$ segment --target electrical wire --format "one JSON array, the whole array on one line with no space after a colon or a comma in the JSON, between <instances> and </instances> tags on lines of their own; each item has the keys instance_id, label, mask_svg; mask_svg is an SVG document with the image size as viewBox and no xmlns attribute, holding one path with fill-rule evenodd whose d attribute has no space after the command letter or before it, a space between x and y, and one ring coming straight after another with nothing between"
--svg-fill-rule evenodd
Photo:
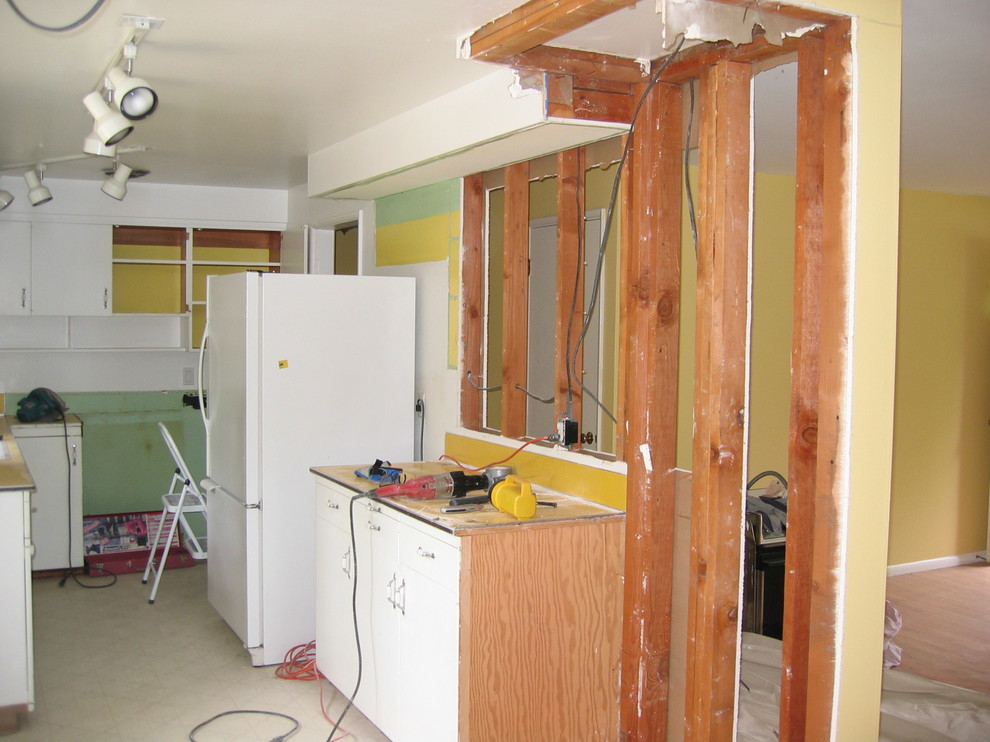
<instances>
[{"instance_id":1,"label":"electrical wire","mask_svg":"<svg viewBox=\"0 0 990 742\"><path fill-rule=\"evenodd\" d=\"M424 458L425 441L424 443L426 407L424 398L418 398L416 404L416 409L420 417L419 444L419 455L417 460L421 462Z\"/></svg>"},{"instance_id":2,"label":"electrical wire","mask_svg":"<svg viewBox=\"0 0 990 742\"><path fill-rule=\"evenodd\" d=\"M319 683L320 696L319 701L322 715L329 724L333 725L334 721L328 716L324 696L324 677L316 665L316 642L312 641L306 644L294 647L287 651L282 663L276 667L275 676L281 679L308 681L315 681ZM335 742L354 735L341 727L339 731L343 733L333 741Z\"/></svg>"},{"instance_id":3,"label":"electrical wire","mask_svg":"<svg viewBox=\"0 0 990 742\"><path fill-rule=\"evenodd\" d=\"M507 462L528 446L537 442L550 440L552 436L544 436L527 441L508 456L503 459L478 467L470 467L465 465L453 457L446 454L441 455L440 460L447 459L466 471L482 471L492 466L495 466Z\"/></svg>"},{"instance_id":4,"label":"electrical wire","mask_svg":"<svg viewBox=\"0 0 990 742\"><path fill-rule=\"evenodd\" d=\"M99 10L107 0L97 0L91 8L81 17L75 21L67 25L61 26L47 26L39 23L27 17L15 3L14 0L6 0L9 6L22 21L35 28L40 30L52 32L66 32L75 29L89 21Z\"/></svg>"},{"instance_id":5,"label":"electrical wire","mask_svg":"<svg viewBox=\"0 0 990 742\"><path fill-rule=\"evenodd\" d=\"M352 605L352 616L355 642L357 653L357 676L354 689L327 738L327 742L335 742L334 737L347 713L353 705L354 700L360 688L363 674L363 661L358 622L357 607L358 561L356 549L356 540L354 522L354 506L357 500L371 497L376 490L369 490L352 497L349 506L349 519L353 565L353 577L351 601Z\"/></svg>"},{"instance_id":6,"label":"electrical wire","mask_svg":"<svg viewBox=\"0 0 990 742\"><path fill-rule=\"evenodd\" d=\"M612 187L601 238L590 298L581 331L568 363L577 382L583 391L613 422L617 423L615 416L584 383L576 374L577 357L588 333L600 290L602 278L605 252L613 218L622 173L634 138L636 121L645 102L663 73L680 51L686 38L681 34L677 45L653 74L637 104L631 117L630 126L616 172Z\"/></svg>"},{"instance_id":7,"label":"electrical wire","mask_svg":"<svg viewBox=\"0 0 990 742\"><path fill-rule=\"evenodd\" d=\"M689 114L684 152L684 163L683 167L687 202L696 259L698 252L698 232L692 188L689 173L689 159L690 147L693 129L695 110L695 103L694 78L688 82L690 101Z\"/></svg>"},{"instance_id":8,"label":"electrical wire","mask_svg":"<svg viewBox=\"0 0 990 742\"><path fill-rule=\"evenodd\" d=\"M284 734L275 737L269 742L281 742L286 740L297 732L301 727L300 722L289 715L277 712L262 710L240 709L226 711L219 713L199 724L190 731L188 738L190 742L197 742L194 736L196 732L219 719L228 716L240 714L251 714L272 716L285 719L292 722L294 726L291 730Z\"/></svg>"}]
</instances>

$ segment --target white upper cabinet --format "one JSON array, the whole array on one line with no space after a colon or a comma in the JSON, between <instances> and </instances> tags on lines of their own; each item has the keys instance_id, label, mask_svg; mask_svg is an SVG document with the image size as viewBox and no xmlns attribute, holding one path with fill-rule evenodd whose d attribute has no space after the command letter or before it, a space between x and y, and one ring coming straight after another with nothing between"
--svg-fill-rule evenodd
<instances>
[{"instance_id":1,"label":"white upper cabinet","mask_svg":"<svg viewBox=\"0 0 990 742\"><path fill-rule=\"evenodd\" d=\"M0 221L0 281L0 315L25 315L31 313L31 226L30 222Z\"/></svg>"},{"instance_id":2,"label":"white upper cabinet","mask_svg":"<svg viewBox=\"0 0 990 742\"><path fill-rule=\"evenodd\" d=\"M112 226L105 224L34 223L31 232L31 312L36 315L83 316L110 315L112 305Z\"/></svg>"}]
</instances>

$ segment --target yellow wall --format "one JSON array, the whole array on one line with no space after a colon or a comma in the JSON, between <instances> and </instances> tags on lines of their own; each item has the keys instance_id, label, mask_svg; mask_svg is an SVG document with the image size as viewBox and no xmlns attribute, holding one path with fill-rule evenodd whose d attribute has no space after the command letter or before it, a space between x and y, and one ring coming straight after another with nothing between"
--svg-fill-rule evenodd
<instances>
[{"instance_id":1,"label":"yellow wall","mask_svg":"<svg viewBox=\"0 0 990 742\"><path fill-rule=\"evenodd\" d=\"M889 563L899 564L974 552L986 548L988 488L990 484L990 325L990 199L916 191L901 192L899 286L895 412L893 489L891 498Z\"/></svg>"}]
</instances>

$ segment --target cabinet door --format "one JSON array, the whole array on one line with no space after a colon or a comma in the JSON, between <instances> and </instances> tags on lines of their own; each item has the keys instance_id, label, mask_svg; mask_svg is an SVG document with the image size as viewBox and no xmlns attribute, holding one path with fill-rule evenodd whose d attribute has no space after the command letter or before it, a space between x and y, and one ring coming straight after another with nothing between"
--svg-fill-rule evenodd
<instances>
[{"instance_id":1,"label":"cabinet door","mask_svg":"<svg viewBox=\"0 0 990 742\"><path fill-rule=\"evenodd\" d=\"M17 222L1 221L0 226L0 265L4 266L0 274L0 315L14 315L29 314L31 310L31 224L27 222Z\"/></svg>"},{"instance_id":2,"label":"cabinet door","mask_svg":"<svg viewBox=\"0 0 990 742\"><path fill-rule=\"evenodd\" d=\"M13 433L36 486L32 501L31 528L36 549L32 563L32 570L47 570L82 566L84 559L82 520L82 461L81 438L78 425L70 426L68 437L64 436L62 425L51 425L44 428L58 432L51 435L37 436L36 432L18 435L18 431L30 430L32 426L13 426Z\"/></svg>"},{"instance_id":3,"label":"cabinet door","mask_svg":"<svg viewBox=\"0 0 990 742\"><path fill-rule=\"evenodd\" d=\"M400 598L403 609L400 637L401 655L399 673L400 685L398 698L402 723L401 736L398 732L393 739L403 742L458 742L458 664L459 657L457 592L408 569L404 574L404 586Z\"/></svg>"},{"instance_id":4,"label":"cabinet door","mask_svg":"<svg viewBox=\"0 0 990 742\"><path fill-rule=\"evenodd\" d=\"M316 641L317 666L322 674L342 693L349 696L357 679L357 655L352 617L353 557L349 533L333 525L323 517L316 520L316 604L317 608Z\"/></svg>"},{"instance_id":5,"label":"cabinet door","mask_svg":"<svg viewBox=\"0 0 990 742\"><path fill-rule=\"evenodd\" d=\"M30 575L25 566L26 549L25 545L24 510L29 493L18 491L0 492L0 522L4 523L4 538L0 540L0 555L4 568L0 583L3 592L4 610L0 612L0 692L0 707L33 703L31 675L32 669L31 622L31 590Z\"/></svg>"},{"instance_id":6,"label":"cabinet door","mask_svg":"<svg viewBox=\"0 0 990 742\"><path fill-rule=\"evenodd\" d=\"M32 225L31 239L32 243L32 313L40 315L77 316L111 314L112 256L112 229L111 225L50 223L37 223Z\"/></svg>"},{"instance_id":7,"label":"cabinet door","mask_svg":"<svg viewBox=\"0 0 990 742\"><path fill-rule=\"evenodd\" d=\"M370 586L369 609L365 611L369 624L366 630L362 626L362 647L363 667L369 690L374 692L374 716L369 716L384 734L390 738L401 741L403 721L400 716L399 699L404 691L399 679L399 623L400 615L396 602L401 590L398 562L398 526L394 511L375 502L366 501L368 509L365 522L356 528L358 537L364 531L367 541L364 549L358 544L358 582Z\"/></svg>"}]
</instances>

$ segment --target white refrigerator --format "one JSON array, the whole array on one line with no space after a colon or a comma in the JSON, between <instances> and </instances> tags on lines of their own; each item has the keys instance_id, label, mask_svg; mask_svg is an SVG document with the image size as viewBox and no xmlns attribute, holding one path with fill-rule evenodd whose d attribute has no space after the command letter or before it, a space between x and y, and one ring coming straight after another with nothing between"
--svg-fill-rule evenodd
<instances>
[{"instance_id":1,"label":"white refrigerator","mask_svg":"<svg viewBox=\"0 0 990 742\"><path fill-rule=\"evenodd\" d=\"M287 650L315 639L315 547L313 466L374 463L375 459L409 461L413 457L415 298L415 279L395 277L302 275L248 272L207 278L207 320L199 372L207 445L206 477L208 550L207 568L208 600L243 642L255 666L281 663Z\"/></svg>"}]
</instances>

